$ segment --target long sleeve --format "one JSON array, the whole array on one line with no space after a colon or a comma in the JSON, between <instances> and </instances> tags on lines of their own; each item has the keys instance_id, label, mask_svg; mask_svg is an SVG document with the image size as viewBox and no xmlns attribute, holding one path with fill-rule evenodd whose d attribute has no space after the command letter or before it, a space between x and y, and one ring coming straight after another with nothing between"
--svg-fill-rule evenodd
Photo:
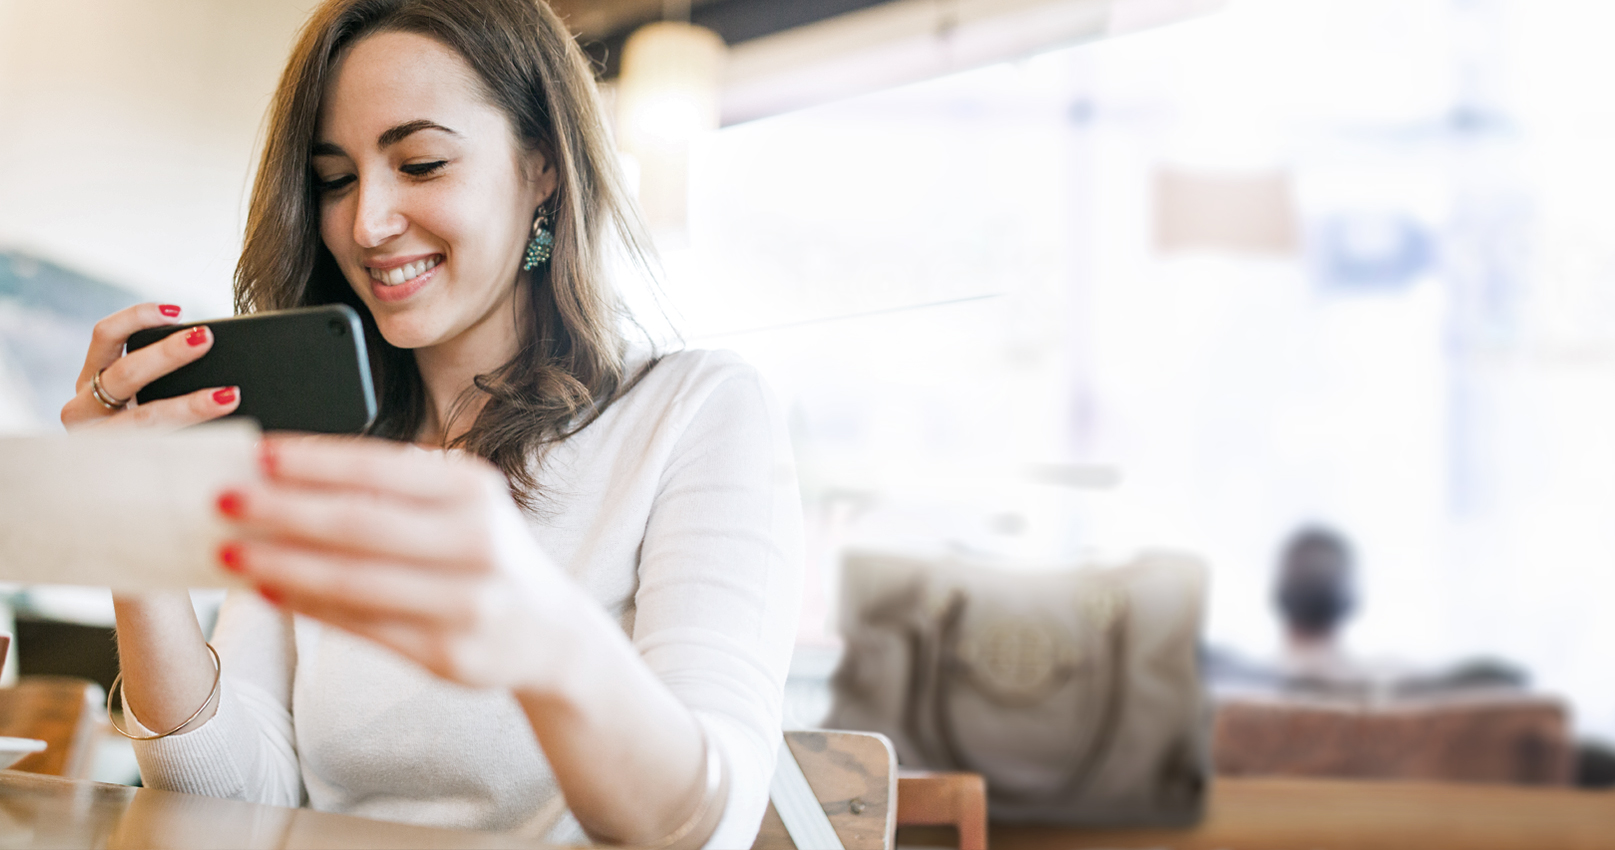
<instances>
[{"instance_id":1,"label":"long sleeve","mask_svg":"<svg viewBox=\"0 0 1615 850\"><path fill-rule=\"evenodd\" d=\"M800 505L784 418L754 371L731 353L686 351L668 355L594 423L560 444L539 464L544 500L527 518L536 541L594 599L621 622L647 666L696 717L730 773L730 797L710 847L751 846L764 811L780 735L781 700L800 606L802 553ZM466 688L443 681L380 646L305 618L290 618L246 592L229 597L215 637L224 671L220 710L210 721L188 733L136 746L144 777L154 787L412 823L558 836L567 814L559 787L516 700L507 690Z\"/></svg>"},{"instance_id":2,"label":"long sleeve","mask_svg":"<svg viewBox=\"0 0 1615 850\"><path fill-rule=\"evenodd\" d=\"M696 407L670 453L647 524L641 553L633 641L649 667L696 715L731 771L726 812L709 847L751 846L763 813L780 737L782 693L799 614L802 576L802 530L798 488L783 415L752 369L732 358L682 395L682 403Z\"/></svg>"},{"instance_id":3,"label":"long sleeve","mask_svg":"<svg viewBox=\"0 0 1615 850\"><path fill-rule=\"evenodd\" d=\"M184 733L152 741L133 743L144 783L149 787L284 806L299 806L304 800L289 704L295 652L290 618L245 592L231 592L222 608L212 644L220 655L221 679L217 713L203 725ZM137 718L131 718L134 731L145 731Z\"/></svg>"}]
</instances>

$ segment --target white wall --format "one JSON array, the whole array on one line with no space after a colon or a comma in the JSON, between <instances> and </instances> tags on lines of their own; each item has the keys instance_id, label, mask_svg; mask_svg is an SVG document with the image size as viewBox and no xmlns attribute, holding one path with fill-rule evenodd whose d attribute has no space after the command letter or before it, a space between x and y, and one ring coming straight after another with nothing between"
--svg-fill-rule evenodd
<instances>
[{"instance_id":1,"label":"white wall","mask_svg":"<svg viewBox=\"0 0 1615 850\"><path fill-rule=\"evenodd\" d=\"M229 279L238 253L247 193L264 111L297 30L313 0L0 0L0 248L18 248L160 299L180 302L196 317L229 313Z\"/></svg>"}]
</instances>

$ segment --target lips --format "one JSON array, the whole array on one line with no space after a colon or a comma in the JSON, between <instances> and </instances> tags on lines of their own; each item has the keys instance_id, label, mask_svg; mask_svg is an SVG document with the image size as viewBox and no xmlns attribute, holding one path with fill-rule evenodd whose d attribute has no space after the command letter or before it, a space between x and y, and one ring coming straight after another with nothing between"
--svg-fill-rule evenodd
<instances>
[{"instance_id":1,"label":"lips","mask_svg":"<svg viewBox=\"0 0 1615 850\"><path fill-rule=\"evenodd\" d=\"M366 267L369 277L375 282L384 286L399 286L415 279L436 267L442 260L441 254L432 256L388 269L382 269L370 266Z\"/></svg>"},{"instance_id":2,"label":"lips","mask_svg":"<svg viewBox=\"0 0 1615 850\"><path fill-rule=\"evenodd\" d=\"M424 256L401 256L388 260L374 260L374 265L366 264L365 269L370 279L370 292L375 304L400 304L411 301L421 291L431 285L445 260L441 253Z\"/></svg>"}]
</instances>

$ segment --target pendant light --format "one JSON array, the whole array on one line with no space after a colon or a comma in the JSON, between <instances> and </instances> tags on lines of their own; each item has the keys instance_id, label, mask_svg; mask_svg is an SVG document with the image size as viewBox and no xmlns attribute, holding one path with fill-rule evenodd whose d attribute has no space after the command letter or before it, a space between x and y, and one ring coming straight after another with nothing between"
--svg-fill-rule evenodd
<instances>
[{"instance_id":1,"label":"pendant light","mask_svg":"<svg viewBox=\"0 0 1615 850\"><path fill-rule=\"evenodd\" d=\"M639 203L649 225L659 239L680 238L686 233L690 147L693 140L718 128L720 83L727 48L716 32L688 23L688 2L664 4L664 20L644 26L632 33L624 47L617 93L619 146L637 162L639 174Z\"/></svg>"}]
</instances>

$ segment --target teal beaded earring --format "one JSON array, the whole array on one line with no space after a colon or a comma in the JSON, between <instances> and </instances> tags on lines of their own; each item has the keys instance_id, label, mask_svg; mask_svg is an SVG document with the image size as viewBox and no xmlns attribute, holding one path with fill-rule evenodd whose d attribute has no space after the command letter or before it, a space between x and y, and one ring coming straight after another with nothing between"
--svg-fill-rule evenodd
<instances>
[{"instance_id":1,"label":"teal beaded earring","mask_svg":"<svg viewBox=\"0 0 1615 850\"><path fill-rule=\"evenodd\" d=\"M529 271L550 261L554 239L553 233L548 229L549 215L542 209L537 212L532 228L532 234L525 250L522 267L522 271Z\"/></svg>"}]
</instances>

